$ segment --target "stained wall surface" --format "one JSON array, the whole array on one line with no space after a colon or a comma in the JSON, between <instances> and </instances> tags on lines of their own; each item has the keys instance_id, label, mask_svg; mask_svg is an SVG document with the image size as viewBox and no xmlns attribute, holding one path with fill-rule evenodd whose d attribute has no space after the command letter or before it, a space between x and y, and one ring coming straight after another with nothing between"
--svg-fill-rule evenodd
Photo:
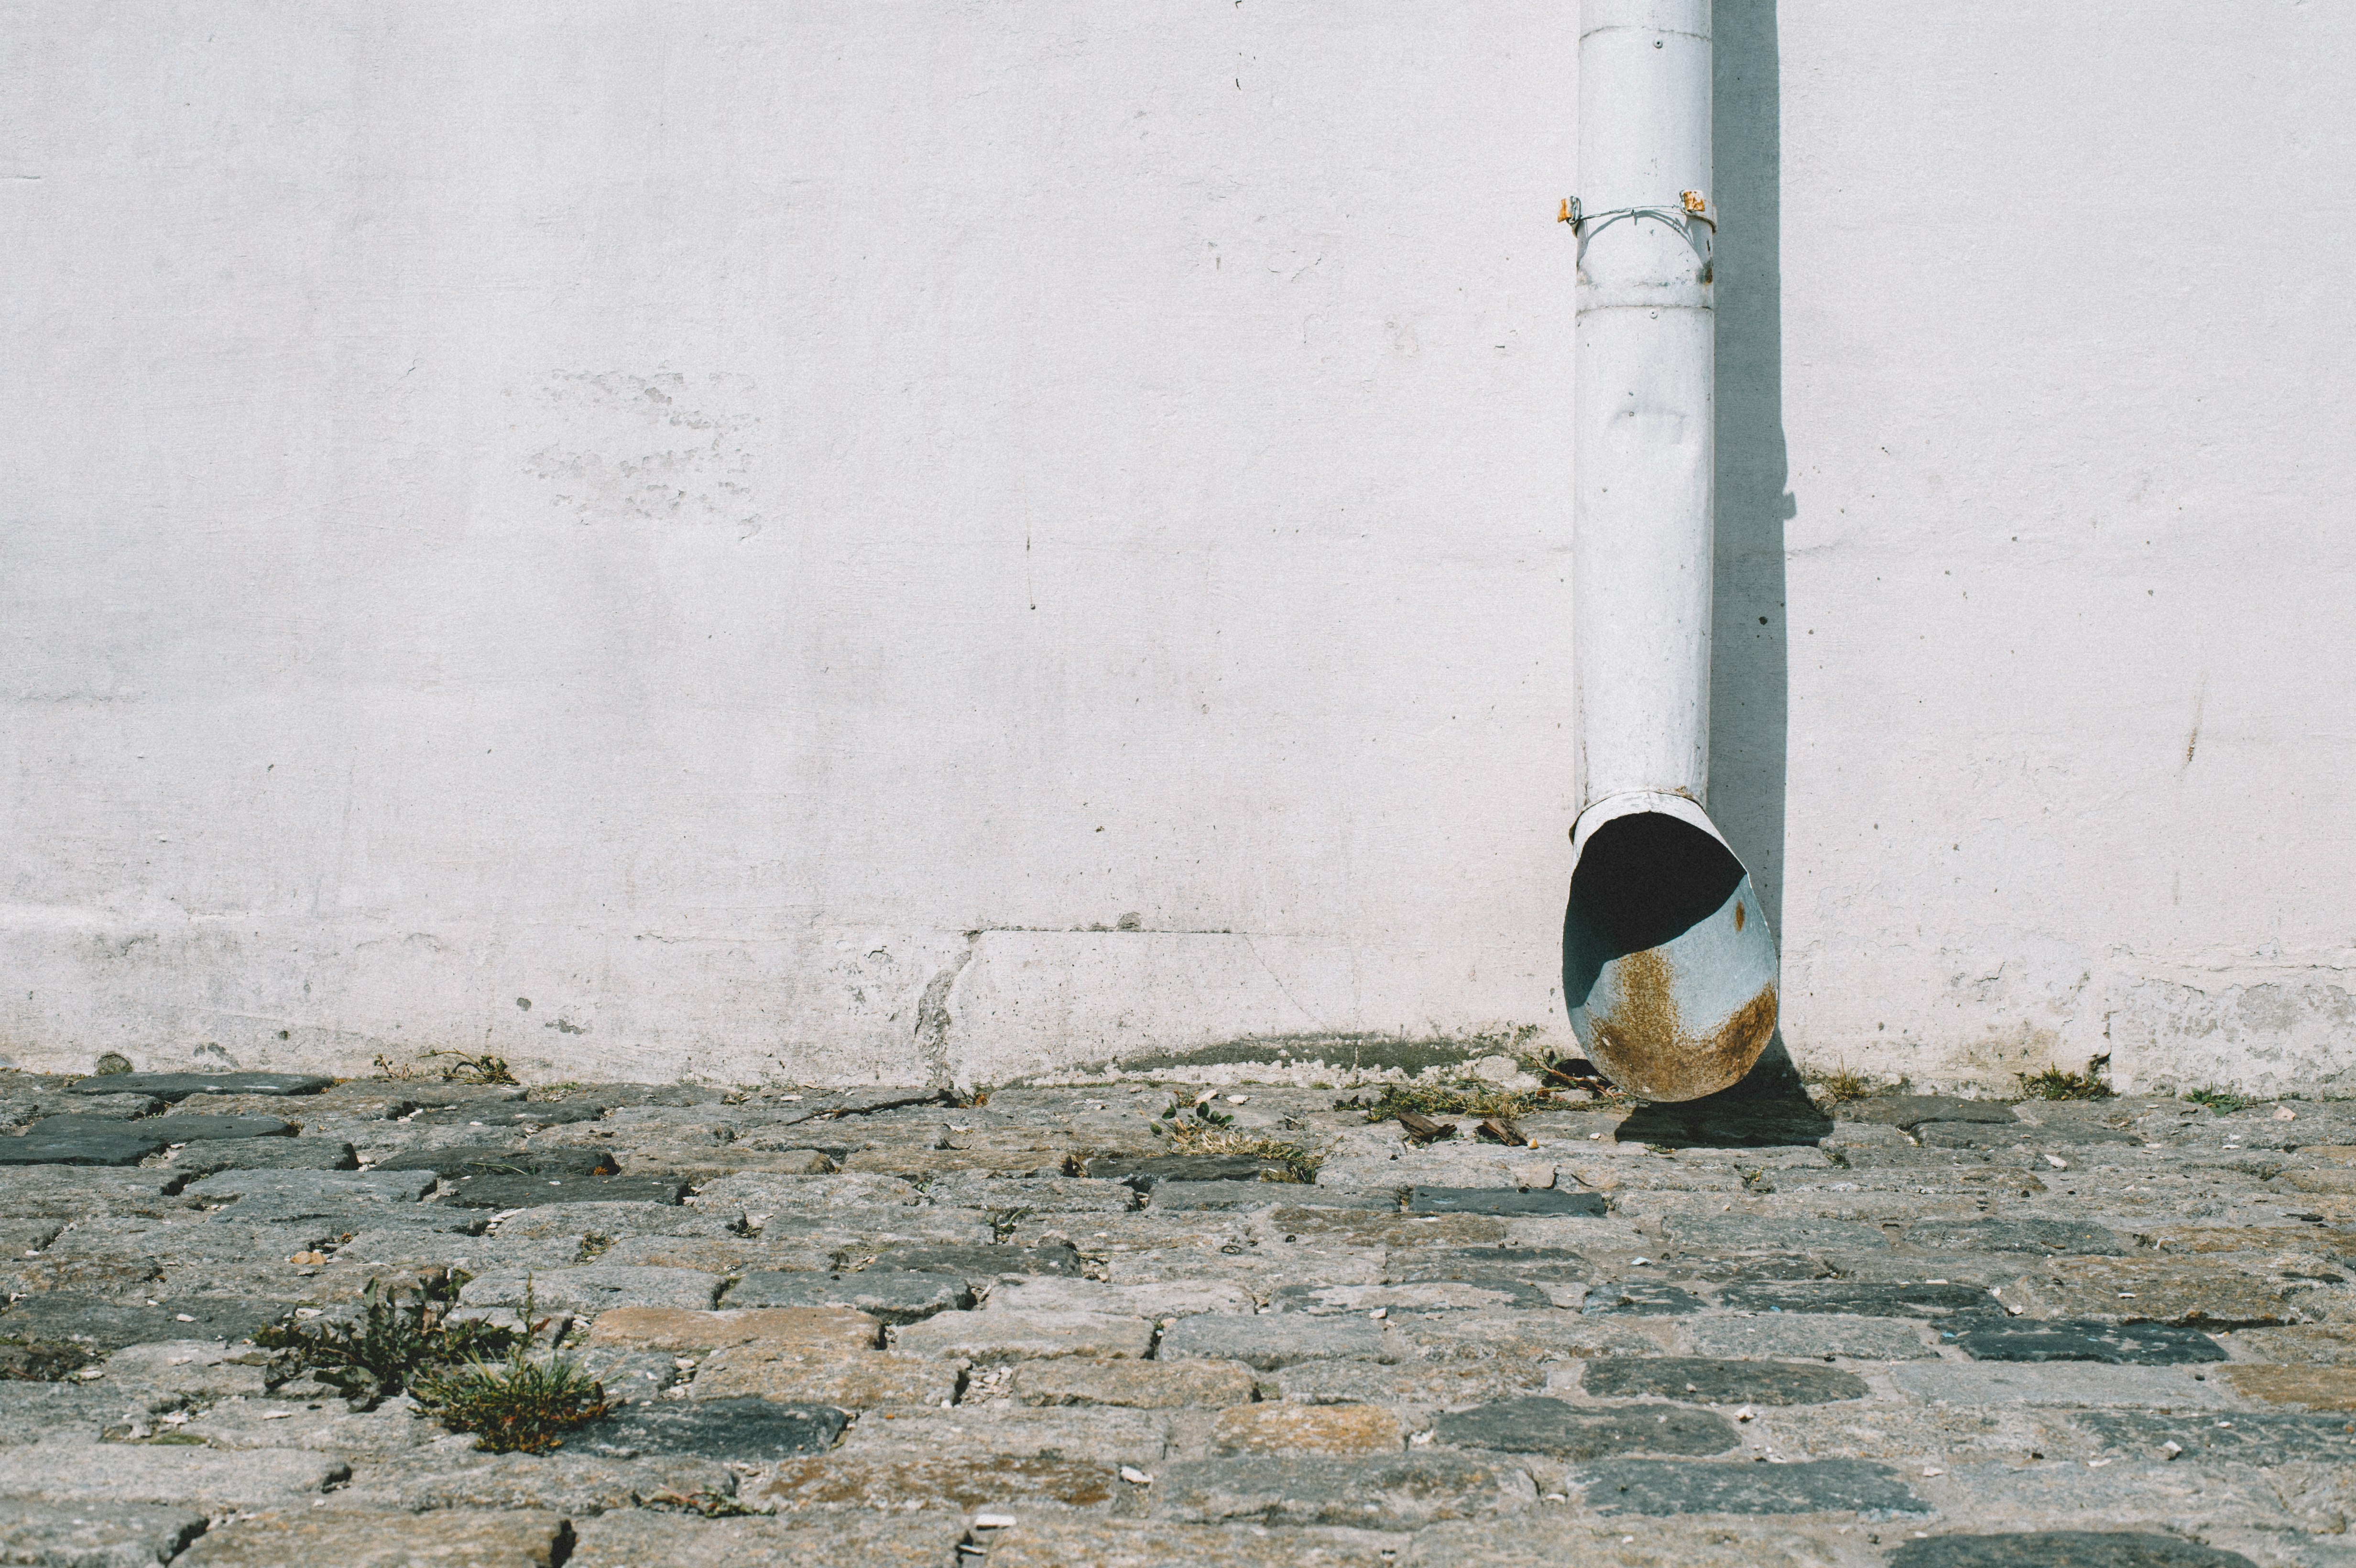
<instances>
[{"instance_id":1,"label":"stained wall surface","mask_svg":"<svg viewBox=\"0 0 2356 1568\"><path fill-rule=\"evenodd\" d=\"M945 0L378 6L38 3L0 5L0 242L8 260L0 471L0 1050L23 1066L366 1063L433 1048L489 1050L548 1073L977 1081L1260 1037L1567 1040L1557 965L1568 852L1570 245L1553 211L1575 188L1576 7L1552 0L984 5ZM2334 260L2356 235L2355 12L2312 3L1990 5L1869 13L1826 0L1719 0L1719 545L1711 807L1758 874L1786 944L1784 1035L1800 1060L1951 1083L2108 1053L2121 1083L2355 1087L2356 535L2347 525L2356 318Z\"/></svg>"}]
</instances>

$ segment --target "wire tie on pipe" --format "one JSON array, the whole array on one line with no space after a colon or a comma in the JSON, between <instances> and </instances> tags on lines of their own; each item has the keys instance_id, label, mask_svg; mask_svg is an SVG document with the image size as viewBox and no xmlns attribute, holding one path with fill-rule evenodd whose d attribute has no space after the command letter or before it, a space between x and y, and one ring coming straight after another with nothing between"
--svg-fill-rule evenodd
<instances>
[{"instance_id":1,"label":"wire tie on pipe","mask_svg":"<svg viewBox=\"0 0 2356 1568\"><path fill-rule=\"evenodd\" d=\"M1710 239L1715 236L1715 219L1708 214L1706 198L1698 190L1681 191L1677 206L1636 206L1588 212L1575 197L1562 199L1556 220L1570 225L1583 245L1590 226L1600 228L1622 219L1633 220L1650 218L1676 228L1701 256L1707 267L1711 258ZM1697 236L1696 223L1709 232Z\"/></svg>"}]
</instances>

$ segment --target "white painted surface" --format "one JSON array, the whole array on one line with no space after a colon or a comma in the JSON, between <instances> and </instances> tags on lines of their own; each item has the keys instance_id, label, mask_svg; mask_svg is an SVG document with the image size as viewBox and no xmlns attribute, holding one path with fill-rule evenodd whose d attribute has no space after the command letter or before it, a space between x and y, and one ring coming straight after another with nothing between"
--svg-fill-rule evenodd
<instances>
[{"instance_id":1,"label":"white painted surface","mask_svg":"<svg viewBox=\"0 0 2356 1568\"><path fill-rule=\"evenodd\" d=\"M6 322L0 1042L26 1065L186 1061L208 1040L250 1066L484 1046L548 1072L979 1076L1258 1033L1452 1034L1560 1019L1557 944L1568 856L1569 302L1576 8L1563 4L631 5L562 8L10 5L0 78ZM2356 1070L2356 532L2348 527L2352 123L2341 109L2356 13L2317 4L1992 5L1898 12L1719 4L1719 534L1710 801L1785 938L1784 1028L1796 1055L1935 1081L2111 1051L2128 1081L2302 1083Z\"/></svg>"}]
</instances>

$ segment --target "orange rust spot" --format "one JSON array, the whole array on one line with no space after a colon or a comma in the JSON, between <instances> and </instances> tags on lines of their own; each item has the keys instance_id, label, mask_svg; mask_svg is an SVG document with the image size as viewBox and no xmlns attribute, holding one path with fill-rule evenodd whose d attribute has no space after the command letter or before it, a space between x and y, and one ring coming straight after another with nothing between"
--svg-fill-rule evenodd
<instances>
[{"instance_id":1,"label":"orange rust spot","mask_svg":"<svg viewBox=\"0 0 2356 1568\"><path fill-rule=\"evenodd\" d=\"M1614 963L1620 999L1609 1017L1594 1019L1595 1058L1612 1081L1652 1101L1681 1102L1714 1093L1740 1080L1764 1050L1774 1029L1779 1008L1775 985L1765 986L1707 1037L1687 1034L1673 996L1673 968L1662 950L1655 948L1627 955Z\"/></svg>"},{"instance_id":2,"label":"orange rust spot","mask_svg":"<svg viewBox=\"0 0 2356 1568\"><path fill-rule=\"evenodd\" d=\"M1735 908L1734 922L1736 932L1740 933L1743 930L1745 922L1745 912L1743 904L1738 901Z\"/></svg>"}]
</instances>

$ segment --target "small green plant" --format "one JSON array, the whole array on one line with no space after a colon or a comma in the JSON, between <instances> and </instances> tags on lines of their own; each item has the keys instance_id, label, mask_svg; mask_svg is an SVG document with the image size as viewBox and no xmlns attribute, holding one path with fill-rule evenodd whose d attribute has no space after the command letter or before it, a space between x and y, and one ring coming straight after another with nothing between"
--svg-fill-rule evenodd
<instances>
[{"instance_id":1,"label":"small green plant","mask_svg":"<svg viewBox=\"0 0 2356 1568\"><path fill-rule=\"evenodd\" d=\"M293 1324L262 1329L254 1338L262 1348L287 1352L294 1366L367 1408L400 1392L414 1392L418 1381L436 1368L484 1356L507 1353L524 1338L513 1330L477 1320L451 1323L446 1316L464 1276L418 1289L405 1300L403 1288L371 1279L364 1289L359 1319Z\"/></svg>"},{"instance_id":2,"label":"small green plant","mask_svg":"<svg viewBox=\"0 0 2356 1568\"><path fill-rule=\"evenodd\" d=\"M1873 1084L1862 1075L1843 1068L1804 1074L1804 1081L1812 1083L1823 1091L1825 1099L1834 1104L1848 1104L1866 1099L1873 1091Z\"/></svg>"},{"instance_id":3,"label":"small green plant","mask_svg":"<svg viewBox=\"0 0 2356 1568\"><path fill-rule=\"evenodd\" d=\"M985 1216L991 1228L993 1243L1005 1243L1011 1241L1022 1221L1032 1216L1033 1210L1027 1207L1015 1207L986 1210Z\"/></svg>"},{"instance_id":4,"label":"small green plant","mask_svg":"<svg viewBox=\"0 0 2356 1568\"><path fill-rule=\"evenodd\" d=\"M2109 1058L2096 1057L2084 1072L2072 1072L2051 1066L2034 1074L2017 1074L2025 1097L2054 1101L2073 1100L2098 1100L2113 1097L2115 1093L2104 1078Z\"/></svg>"},{"instance_id":5,"label":"small green plant","mask_svg":"<svg viewBox=\"0 0 2356 1568\"><path fill-rule=\"evenodd\" d=\"M502 1363L475 1362L420 1378L412 1392L422 1409L452 1431L477 1434L488 1452L543 1454L561 1446L566 1431L603 1416L609 1407L605 1391L577 1362L557 1354L532 1360L525 1341L519 1341Z\"/></svg>"},{"instance_id":6,"label":"small green plant","mask_svg":"<svg viewBox=\"0 0 2356 1568\"><path fill-rule=\"evenodd\" d=\"M2211 1086L2185 1092L2179 1097L2184 1101L2204 1106L2219 1115L2230 1115L2247 1108L2257 1102L2243 1095Z\"/></svg>"},{"instance_id":7,"label":"small green plant","mask_svg":"<svg viewBox=\"0 0 2356 1568\"><path fill-rule=\"evenodd\" d=\"M1313 1183L1323 1157L1297 1144L1234 1128L1234 1116L1214 1111L1207 1101L1188 1109L1179 1101L1164 1110L1158 1126L1170 1139L1173 1152L1192 1155L1232 1155L1258 1159L1280 1169L1263 1173L1263 1180L1297 1183Z\"/></svg>"},{"instance_id":8,"label":"small green plant","mask_svg":"<svg viewBox=\"0 0 2356 1568\"><path fill-rule=\"evenodd\" d=\"M516 1085L518 1082L504 1059L488 1053L472 1054L451 1050L434 1050L423 1053L423 1059L446 1058L451 1059L438 1071L445 1082L474 1085Z\"/></svg>"},{"instance_id":9,"label":"small green plant","mask_svg":"<svg viewBox=\"0 0 2356 1568\"><path fill-rule=\"evenodd\" d=\"M1180 1124L1193 1122L1214 1127L1226 1127L1233 1125L1233 1115L1218 1112L1213 1101L1206 1098L1192 1105L1191 1112L1182 1100L1175 1099L1162 1114L1161 1120L1166 1123Z\"/></svg>"}]
</instances>

